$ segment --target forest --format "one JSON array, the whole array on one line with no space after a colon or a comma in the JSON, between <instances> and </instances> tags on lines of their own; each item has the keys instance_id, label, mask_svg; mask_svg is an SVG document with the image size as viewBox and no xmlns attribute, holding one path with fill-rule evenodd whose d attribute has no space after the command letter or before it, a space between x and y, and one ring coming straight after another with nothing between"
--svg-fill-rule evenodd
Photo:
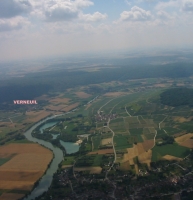
<instances>
[{"instance_id":1,"label":"forest","mask_svg":"<svg viewBox=\"0 0 193 200\"><path fill-rule=\"evenodd\" d=\"M91 72L84 71L80 69L78 69L71 71L67 69L63 69L32 73L27 74L23 77L12 77L9 79L0 82L0 103L1 107L4 103L12 104L13 100L22 99L33 99L43 94L51 92L62 92L69 88L84 85L92 84L96 84L104 82L117 81L124 81L133 79L152 78L157 78L166 77L173 78L188 77L193 74L193 69L190 63L167 64L165 65L148 65L143 66L139 65L132 65L129 63L126 65L118 66L110 68L100 67L100 70ZM101 88L92 88L93 92L101 92Z\"/></svg>"},{"instance_id":2,"label":"forest","mask_svg":"<svg viewBox=\"0 0 193 200\"><path fill-rule=\"evenodd\" d=\"M193 89L189 88L172 88L165 91L160 95L160 99L162 104L171 106L175 107L178 106L182 106L186 105L192 107L193 107Z\"/></svg>"}]
</instances>

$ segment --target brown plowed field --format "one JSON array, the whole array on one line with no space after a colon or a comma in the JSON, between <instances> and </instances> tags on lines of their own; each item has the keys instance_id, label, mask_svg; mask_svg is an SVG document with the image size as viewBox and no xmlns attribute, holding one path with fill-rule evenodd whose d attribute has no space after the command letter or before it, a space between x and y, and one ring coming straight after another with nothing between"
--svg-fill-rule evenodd
<instances>
[{"instance_id":1,"label":"brown plowed field","mask_svg":"<svg viewBox=\"0 0 193 200\"><path fill-rule=\"evenodd\" d=\"M142 143L137 143L138 153L139 156L141 154L145 151Z\"/></svg>"},{"instance_id":2,"label":"brown plowed field","mask_svg":"<svg viewBox=\"0 0 193 200\"><path fill-rule=\"evenodd\" d=\"M37 144L8 144L10 145L5 145L1 147L0 148L0 158L4 157L13 157L8 161L0 166L0 189L21 190L30 190L32 189L34 184L44 173L53 156L52 152L49 150Z\"/></svg>"},{"instance_id":3,"label":"brown plowed field","mask_svg":"<svg viewBox=\"0 0 193 200\"><path fill-rule=\"evenodd\" d=\"M144 152L138 156L138 159L140 163L146 163L150 169L150 165L152 154L152 150L147 151L149 152Z\"/></svg>"},{"instance_id":4,"label":"brown plowed field","mask_svg":"<svg viewBox=\"0 0 193 200\"><path fill-rule=\"evenodd\" d=\"M189 148L193 148L193 139L187 139L187 140L181 143L178 143L182 146L184 146Z\"/></svg>"},{"instance_id":5,"label":"brown plowed field","mask_svg":"<svg viewBox=\"0 0 193 200\"><path fill-rule=\"evenodd\" d=\"M36 112L34 111L26 112L26 118L25 122L37 122L46 117L51 114L49 113L51 112L48 112L43 110L41 111Z\"/></svg>"},{"instance_id":6,"label":"brown plowed field","mask_svg":"<svg viewBox=\"0 0 193 200\"><path fill-rule=\"evenodd\" d=\"M25 153L23 154L31 153L38 154L40 152L42 154L50 154L50 151L47 149L37 144L8 144L10 145L5 145L0 147L0 157L3 154L10 154L8 155L16 154L20 154Z\"/></svg>"},{"instance_id":7,"label":"brown plowed field","mask_svg":"<svg viewBox=\"0 0 193 200\"><path fill-rule=\"evenodd\" d=\"M104 95L104 96L111 97L115 97L127 94L128 93L122 92L109 92L105 94Z\"/></svg>"},{"instance_id":8,"label":"brown plowed field","mask_svg":"<svg viewBox=\"0 0 193 200\"><path fill-rule=\"evenodd\" d=\"M46 106L45 108L52 111L59 111L67 106L68 105L57 105L59 106L52 105L48 105L50 106Z\"/></svg>"},{"instance_id":9,"label":"brown plowed field","mask_svg":"<svg viewBox=\"0 0 193 200\"><path fill-rule=\"evenodd\" d=\"M84 92L76 92L75 94L80 98L87 98L91 96L91 95Z\"/></svg>"},{"instance_id":10,"label":"brown plowed field","mask_svg":"<svg viewBox=\"0 0 193 200\"><path fill-rule=\"evenodd\" d=\"M143 144L144 150L147 151L152 148L154 144L154 140L146 140L141 144Z\"/></svg>"},{"instance_id":11,"label":"brown plowed field","mask_svg":"<svg viewBox=\"0 0 193 200\"><path fill-rule=\"evenodd\" d=\"M25 171L13 171L9 170L5 171L4 170L0 171L0 176L2 181L7 181L9 176L10 178L11 176L11 181L17 181L22 178L22 181L29 181L29 180L33 182L40 178L42 175L42 171L30 171L32 172L28 171L27 172Z\"/></svg>"},{"instance_id":12,"label":"brown plowed field","mask_svg":"<svg viewBox=\"0 0 193 200\"><path fill-rule=\"evenodd\" d=\"M32 190L35 182L31 181L7 181L3 180L5 181L0 180L0 187L1 189L12 190L28 190L28 191Z\"/></svg>"},{"instance_id":13,"label":"brown plowed field","mask_svg":"<svg viewBox=\"0 0 193 200\"><path fill-rule=\"evenodd\" d=\"M16 200L21 199L24 195L24 194L10 193L4 193L0 196L0 200Z\"/></svg>"},{"instance_id":14,"label":"brown plowed field","mask_svg":"<svg viewBox=\"0 0 193 200\"><path fill-rule=\"evenodd\" d=\"M61 103L65 104L69 103L70 99L68 98L54 98L48 101L54 104L61 104Z\"/></svg>"},{"instance_id":15,"label":"brown plowed field","mask_svg":"<svg viewBox=\"0 0 193 200\"><path fill-rule=\"evenodd\" d=\"M127 161L123 163L121 163L120 168L120 170L127 171L131 169L130 164L130 163L131 162Z\"/></svg>"},{"instance_id":16,"label":"brown plowed field","mask_svg":"<svg viewBox=\"0 0 193 200\"><path fill-rule=\"evenodd\" d=\"M79 105L79 103L76 103L72 104L68 106L61 110L62 111L68 112L69 111L75 108Z\"/></svg>"},{"instance_id":17,"label":"brown plowed field","mask_svg":"<svg viewBox=\"0 0 193 200\"><path fill-rule=\"evenodd\" d=\"M100 174L102 170L102 168L100 167L76 167L75 166L74 171L90 171L90 174Z\"/></svg>"}]
</instances>

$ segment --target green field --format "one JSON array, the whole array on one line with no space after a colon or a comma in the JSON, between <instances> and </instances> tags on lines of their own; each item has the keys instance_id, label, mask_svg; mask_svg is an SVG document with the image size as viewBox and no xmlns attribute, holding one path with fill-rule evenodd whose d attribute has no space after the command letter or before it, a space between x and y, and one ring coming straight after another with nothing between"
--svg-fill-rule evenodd
<instances>
[{"instance_id":1,"label":"green field","mask_svg":"<svg viewBox=\"0 0 193 200\"><path fill-rule=\"evenodd\" d=\"M135 129L137 128L133 129L129 129L130 135L136 138L136 142L143 142L143 140L141 136L143 134L143 130L144 129L140 128Z\"/></svg>"},{"instance_id":2,"label":"green field","mask_svg":"<svg viewBox=\"0 0 193 200\"><path fill-rule=\"evenodd\" d=\"M167 133L169 135L173 135L177 133L180 133L182 131L180 130L175 128L169 127L165 127L164 129Z\"/></svg>"},{"instance_id":3,"label":"green field","mask_svg":"<svg viewBox=\"0 0 193 200\"><path fill-rule=\"evenodd\" d=\"M132 147L132 145L129 141L130 137L128 136L124 136L120 134L114 136L114 141L115 149L118 150Z\"/></svg>"},{"instance_id":4,"label":"green field","mask_svg":"<svg viewBox=\"0 0 193 200\"><path fill-rule=\"evenodd\" d=\"M73 156L65 156L63 161L62 164L63 165L72 165L74 163L75 157Z\"/></svg>"},{"instance_id":5,"label":"green field","mask_svg":"<svg viewBox=\"0 0 193 200\"><path fill-rule=\"evenodd\" d=\"M153 162L158 161L162 157L166 155L171 155L176 157L183 158L189 154L190 152L191 151L187 148L182 146L177 145L179 144L173 143L175 144L168 144L161 146L155 146L152 150L152 160Z\"/></svg>"},{"instance_id":6,"label":"green field","mask_svg":"<svg viewBox=\"0 0 193 200\"><path fill-rule=\"evenodd\" d=\"M85 151L92 151L92 143L91 142L87 142L85 145Z\"/></svg>"},{"instance_id":7,"label":"green field","mask_svg":"<svg viewBox=\"0 0 193 200\"><path fill-rule=\"evenodd\" d=\"M9 161L11 158L0 158L0 166Z\"/></svg>"},{"instance_id":8,"label":"green field","mask_svg":"<svg viewBox=\"0 0 193 200\"><path fill-rule=\"evenodd\" d=\"M84 156L77 160L76 165L76 167L81 167L85 166L83 167L90 166L99 166L103 163L102 162L103 155L87 155L85 156Z\"/></svg>"},{"instance_id":9,"label":"green field","mask_svg":"<svg viewBox=\"0 0 193 200\"><path fill-rule=\"evenodd\" d=\"M123 118L121 122L114 123L110 123L110 128L115 132L126 132L125 123L123 122Z\"/></svg>"},{"instance_id":10,"label":"green field","mask_svg":"<svg viewBox=\"0 0 193 200\"><path fill-rule=\"evenodd\" d=\"M101 136L99 135L95 136L92 137L93 146L94 146L93 150L98 150L99 145L100 147L101 141Z\"/></svg>"},{"instance_id":11,"label":"green field","mask_svg":"<svg viewBox=\"0 0 193 200\"><path fill-rule=\"evenodd\" d=\"M126 120L124 121L126 121L130 124L139 124L139 122L137 118L138 117L128 117L124 119Z\"/></svg>"}]
</instances>

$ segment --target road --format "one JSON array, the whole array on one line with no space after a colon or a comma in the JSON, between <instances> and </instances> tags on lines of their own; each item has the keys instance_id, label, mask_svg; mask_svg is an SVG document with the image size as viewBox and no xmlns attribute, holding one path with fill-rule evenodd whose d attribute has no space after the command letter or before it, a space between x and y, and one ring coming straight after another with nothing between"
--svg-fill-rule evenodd
<instances>
[{"instance_id":1,"label":"road","mask_svg":"<svg viewBox=\"0 0 193 200\"><path fill-rule=\"evenodd\" d=\"M165 122L163 121L169 116L166 116L159 124L159 128L161 131L161 123Z\"/></svg>"},{"instance_id":2,"label":"road","mask_svg":"<svg viewBox=\"0 0 193 200\"><path fill-rule=\"evenodd\" d=\"M126 107L125 105L125 110L127 114L131 117L130 113L128 112Z\"/></svg>"},{"instance_id":3,"label":"road","mask_svg":"<svg viewBox=\"0 0 193 200\"><path fill-rule=\"evenodd\" d=\"M98 112L99 115L100 115L100 110L110 102L115 99L115 98L112 99L108 101L108 102L101 106L97 112ZM117 97L116 97L117 98Z\"/></svg>"}]
</instances>

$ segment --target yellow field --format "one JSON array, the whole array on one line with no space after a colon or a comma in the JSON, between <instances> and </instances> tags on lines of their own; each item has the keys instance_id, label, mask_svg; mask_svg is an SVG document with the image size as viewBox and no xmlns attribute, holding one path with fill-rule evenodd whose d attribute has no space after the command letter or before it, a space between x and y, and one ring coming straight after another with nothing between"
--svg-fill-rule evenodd
<instances>
[{"instance_id":1,"label":"yellow field","mask_svg":"<svg viewBox=\"0 0 193 200\"><path fill-rule=\"evenodd\" d=\"M90 171L90 174L100 174L102 170L102 168L100 167L76 167L75 166L74 171Z\"/></svg>"},{"instance_id":2,"label":"yellow field","mask_svg":"<svg viewBox=\"0 0 193 200\"><path fill-rule=\"evenodd\" d=\"M11 159L1 166L0 167L0 189L21 190L31 190L32 189L34 184L44 173L53 156L52 152L49 150L37 144L8 144L10 145L5 145L1 147L0 148L0 158L12 157L11 158Z\"/></svg>"},{"instance_id":3,"label":"yellow field","mask_svg":"<svg viewBox=\"0 0 193 200\"><path fill-rule=\"evenodd\" d=\"M175 140L177 143L181 143L191 138L192 136L193 138L193 133L189 133L184 135L183 135L179 137L175 138Z\"/></svg>"},{"instance_id":4,"label":"yellow field","mask_svg":"<svg viewBox=\"0 0 193 200\"><path fill-rule=\"evenodd\" d=\"M138 152L137 145L134 145L133 148L127 148L127 152L125 155L124 153L123 162L129 161L131 165L132 162L133 164L133 158L137 156L138 156Z\"/></svg>"},{"instance_id":5,"label":"yellow field","mask_svg":"<svg viewBox=\"0 0 193 200\"><path fill-rule=\"evenodd\" d=\"M163 156L162 158L170 161L175 160L180 161L184 159L180 158L174 156L168 155Z\"/></svg>"},{"instance_id":6,"label":"yellow field","mask_svg":"<svg viewBox=\"0 0 193 200\"><path fill-rule=\"evenodd\" d=\"M26 118L25 122L37 122L46 117L51 114L49 113L51 112L48 112L43 110L41 111L36 111L38 112L34 111L26 112Z\"/></svg>"},{"instance_id":7,"label":"yellow field","mask_svg":"<svg viewBox=\"0 0 193 200\"><path fill-rule=\"evenodd\" d=\"M193 139L189 139L192 137L193 137L193 133L190 133L183 135L179 137L175 138L175 140L179 145L184 146L189 148L193 148Z\"/></svg>"},{"instance_id":8,"label":"yellow field","mask_svg":"<svg viewBox=\"0 0 193 200\"><path fill-rule=\"evenodd\" d=\"M129 162L131 166L135 164L133 159L137 156L140 163L146 163L150 168L150 164L152 155L152 151L150 150L146 151L145 147L144 149L144 144L142 143L138 143L137 145L133 145L133 147L131 148L127 148L127 152L128 153L124 154L123 159L121 163L124 163ZM135 167L137 170L136 166Z\"/></svg>"},{"instance_id":9,"label":"yellow field","mask_svg":"<svg viewBox=\"0 0 193 200\"><path fill-rule=\"evenodd\" d=\"M191 120L190 118L186 118L178 116L177 117L173 117L173 120L177 122L184 123L182 122L187 122Z\"/></svg>"},{"instance_id":10,"label":"yellow field","mask_svg":"<svg viewBox=\"0 0 193 200\"><path fill-rule=\"evenodd\" d=\"M105 138L107 139L102 139L102 145L107 145L112 144L112 138Z\"/></svg>"}]
</instances>

